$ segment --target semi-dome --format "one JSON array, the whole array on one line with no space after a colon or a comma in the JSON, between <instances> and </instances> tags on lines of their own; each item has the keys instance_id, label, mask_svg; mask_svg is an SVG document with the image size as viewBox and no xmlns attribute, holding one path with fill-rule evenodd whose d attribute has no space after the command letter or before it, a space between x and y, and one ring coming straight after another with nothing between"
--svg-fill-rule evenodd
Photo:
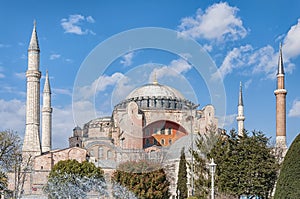
<instances>
[{"instance_id":1,"label":"semi-dome","mask_svg":"<svg viewBox=\"0 0 300 199\"><path fill-rule=\"evenodd\" d=\"M159 84L154 82L155 83L149 84L147 84L132 91L126 98L126 99L130 99L142 97L156 97L174 99L183 100L184 98L184 97L180 92L175 89L168 86Z\"/></svg>"}]
</instances>

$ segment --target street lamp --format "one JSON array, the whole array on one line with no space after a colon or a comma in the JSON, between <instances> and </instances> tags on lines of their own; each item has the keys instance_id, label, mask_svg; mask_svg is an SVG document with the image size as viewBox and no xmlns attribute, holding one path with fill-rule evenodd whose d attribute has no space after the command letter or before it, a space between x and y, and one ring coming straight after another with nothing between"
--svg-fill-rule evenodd
<instances>
[{"instance_id":1,"label":"street lamp","mask_svg":"<svg viewBox=\"0 0 300 199\"><path fill-rule=\"evenodd\" d=\"M123 137L119 140L121 140L121 162L123 161L123 157L122 159L123 153L123 142L125 139L125 137Z\"/></svg>"},{"instance_id":2,"label":"street lamp","mask_svg":"<svg viewBox=\"0 0 300 199\"><path fill-rule=\"evenodd\" d=\"M200 104L195 104L191 102L187 103L186 105L190 110L190 119L191 127L190 125L191 131L191 150L192 152L194 151L193 147L194 143L193 136L193 120L192 111L196 109L199 105ZM191 166L192 164L191 169L191 195L194 196L194 168L193 155L192 153L191 159Z\"/></svg>"},{"instance_id":3,"label":"street lamp","mask_svg":"<svg viewBox=\"0 0 300 199\"><path fill-rule=\"evenodd\" d=\"M211 162L209 165L210 170L211 174L211 199L214 199L214 175L216 168L216 163L215 165L214 161L212 157Z\"/></svg>"},{"instance_id":4,"label":"street lamp","mask_svg":"<svg viewBox=\"0 0 300 199\"><path fill-rule=\"evenodd\" d=\"M177 193L177 199L180 199L180 190L178 188Z\"/></svg>"}]
</instances>

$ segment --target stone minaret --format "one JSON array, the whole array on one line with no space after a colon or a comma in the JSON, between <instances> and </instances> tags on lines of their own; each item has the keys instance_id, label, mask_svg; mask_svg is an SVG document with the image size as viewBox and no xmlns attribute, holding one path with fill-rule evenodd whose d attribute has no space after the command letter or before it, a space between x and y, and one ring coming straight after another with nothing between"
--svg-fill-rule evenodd
<instances>
[{"instance_id":1,"label":"stone minaret","mask_svg":"<svg viewBox=\"0 0 300 199\"><path fill-rule=\"evenodd\" d=\"M280 151L283 151L283 157L285 153L287 148L286 141L286 97L287 91L285 88L285 76L283 63L282 52L282 46L280 45L279 59L278 61L277 82L277 88L274 92L274 93L276 97L276 148L279 149L283 149Z\"/></svg>"},{"instance_id":2,"label":"stone minaret","mask_svg":"<svg viewBox=\"0 0 300 199\"><path fill-rule=\"evenodd\" d=\"M43 93L43 99L42 118L42 152L47 152L51 150L52 130L52 117L51 98L51 92L49 80L48 72L47 70L45 81Z\"/></svg>"},{"instance_id":3,"label":"stone minaret","mask_svg":"<svg viewBox=\"0 0 300 199\"><path fill-rule=\"evenodd\" d=\"M28 51L28 69L26 73L27 83L27 90L26 113L26 126L23 146L22 152L31 156L36 156L41 154L40 133L40 83L41 73L39 69L40 52L36 30L36 24L34 21L34 25L29 46Z\"/></svg>"},{"instance_id":4,"label":"stone minaret","mask_svg":"<svg viewBox=\"0 0 300 199\"><path fill-rule=\"evenodd\" d=\"M245 121L244 112L243 98L242 93L242 83L240 82L239 98L238 101L238 115L236 119L238 124L238 134L239 136L243 136L244 126L244 119Z\"/></svg>"}]
</instances>

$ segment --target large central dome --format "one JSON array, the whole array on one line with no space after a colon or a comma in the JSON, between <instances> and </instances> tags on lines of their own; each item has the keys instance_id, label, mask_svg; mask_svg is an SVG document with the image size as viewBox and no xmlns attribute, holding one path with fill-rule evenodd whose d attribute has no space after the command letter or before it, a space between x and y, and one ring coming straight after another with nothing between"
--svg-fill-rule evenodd
<instances>
[{"instance_id":1,"label":"large central dome","mask_svg":"<svg viewBox=\"0 0 300 199\"><path fill-rule=\"evenodd\" d=\"M175 89L168 86L159 84L155 82L151 84L147 84L132 91L126 98L126 99L130 99L142 97L156 97L172 99L179 99L183 100L184 98L184 97L180 92Z\"/></svg>"}]
</instances>

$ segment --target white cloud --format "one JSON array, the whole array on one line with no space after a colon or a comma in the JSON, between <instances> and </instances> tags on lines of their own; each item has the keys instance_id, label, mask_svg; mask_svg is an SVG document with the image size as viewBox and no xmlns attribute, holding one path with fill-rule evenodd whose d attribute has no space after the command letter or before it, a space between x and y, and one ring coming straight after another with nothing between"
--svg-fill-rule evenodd
<instances>
[{"instance_id":1,"label":"white cloud","mask_svg":"<svg viewBox=\"0 0 300 199\"><path fill-rule=\"evenodd\" d=\"M59 54L51 54L50 56L50 60L54 60L60 58L62 56Z\"/></svg>"},{"instance_id":2,"label":"white cloud","mask_svg":"<svg viewBox=\"0 0 300 199\"><path fill-rule=\"evenodd\" d=\"M72 108L71 106L67 106L65 107L53 107L52 120L52 138L53 148L64 148L68 147L68 139L72 134L72 130L75 126L73 119L73 115Z\"/></svg>"},{"instance_id":3,"label":"white cloud","mask_svg":"<svg viewBox=\"0 0 300 199\"><path fill-rule=\"evenodd\" d=\"M23 138L24 136L26 123L25 122L26 114L25 116L26 107L25 102L16 99L8 100L0 99L0 119L1 117L0 124L2 130L10 129L18 132L19 135ZM52 126L53 140L53 146L61 148L68 147L68 139L72 134L72 130L75 126L73 121L72 108L71 106L61 108L57 107L53 107L53 112L52 116L53 120Z\"/></svg>"},{"instance_id":4,"label":"white cloud","mask_svg":"<svg viewBox=\"0 0 300 199\"><path fill-rule=\"evenodd\" d=\"M296 57L300 55L300 17L297 24L291 27L286 36L283 43L283 53L286 59L288 59Z\"/></svg>"},{"instance_id":5,"label":"white cloud","mask_svg":"<svg viewBox=\"0 0 300 199\"><path fill-rule=\"evenodd\" d=\"M15 99L9 100L7 101L3 99L0 99L0 118L2 118L0 121L0 125L2 130L10 129L16 131L20 134L21 137L23 137L25 129L25 102Z\"/></svg>"},{"instance_id":6,"label":"white cloud","mask_svg":"<svg viewBox=\"0 0 300 199\"><path fill-rule=\"evenodd\" d=\"M294 100L292 107L289 111L288 116L291 117L300 117L300 100Z\"/></svg>"},{"instance_id":7,"label":"white cloud","mask_svg":"<svg viewBox=\"0 0 300 199\"><path fill-rule=\"evenodd\" d=\"M249 58L249 63L255 65L253 69L253 73L256 74L265 74L267 78L271 78L272 79L276 78L276 76L278 65L278 60L279 56L278 52L275 52L274 48L269 45L266 46L261 48L254 52ZM285 72L291 73L292 72L294 68L294 64L289 61L291 60L287 59L284 59L284 64Z\"/></svg>"},{"instance_id":8,"label":"white cloud","mask_svg":"<svg viewBox=\"0 0 300 199\"><path fill-rule=\"evenodd\" d=\"M230 115L226 115L224 119L224 127L231 128L233 128L233 125L236 120L237 114L232 114Z\"/></svg>"},{"instance_id":9,"label":"white cloud","mask_svg":"<svg viewBox=\"0 0 300 199\"><path fill-rule=\"evenodd\" d=\"M0 73L0 79L3 78L5 78L5 75L2 73Z\"/></svg>"},{"instance_id":10,"label":"white cloud","mask_svg":"<svg viewBox=\"0 0 300 199\"><path fill-rule=\"evenodd\" d=\"M195 17L187 17L182 19L179 28L180 33L181 31L181 36L189 36L195 39L202 38L210 40L216 40L220 41L229 40L236 40L240 38L244 38L247 34L247 30L243 27L243 23L241 19L237 15L238 8L229 6L227 2L220 2L222 3L217 3L207 8L204 12L200 9L198 9Z\"/></svg>"},{"instance_id":11,"label":"white cloud","mask_svg":"<svg viewBox=\"0 0 300 199\"><path fill-rule=\"evenodd\" d=\"M14 77L15 76L20 79L23 80L27 79L26 78L26 74L23 72L19 72L21 73L14 73Z\"/></svg>"},{"instance_id":12,"label":"white cloud","mask_svg":"<svg viewBox=\"0 0 300 199\"><path fill-rule=\"evenodd\" d=\"M56 94L60 94L67 95L71 96L72 94L72 92L68 89L53 88L52 89L53 93Z\"/></svg>"},{"instance_id":13,"label":"white cloud","mask_svg":"<svg viewBox=\"0 0 300 199\"><path fill-rule=\"evenodd\" d=\"M73 60L68 58L64 60L67 62L70 63L74 62L73 61Z\"/></svg>"},{"instance_id":14,"label":"white cloud","mask_svg":"<svg viewBox=\"0 0 300 199\"><path fill-rule=\"evenodd\" d=\"M217 72L212 75L212 79L218 79L218 77L224 78L228 75L232 73L234 69L238 69L238 68L246 70L247 69L251 71L251 74L263 74L267 78L274 79L276 75L278 64L278 59L279 55L272 46L268 45L258 49L254 49L250 44L236 48L234 48L228 52ZM285 72L291 73L296 66L292 63L291 63L289 59L284 59Z\"/></svg>"},{"instance_id":15,"label":"white cloud","mask_svg":"<svg viewBox=\"0 0 300 199\"><path fill-rule=\"evenodd\" d=\"M278 52L275 52L273 47L269 45L266 46L261 48L257 50L250 55L249 58L250 63L256 63L253 69L253 73L264 73L268 76L266 77L271 77L275 75L276 73L278 56Z\"/></svg>"},{"instance_id":16,"label":"white cloud","mask_svg":"<svg viewBox=\"0 0 300 199\"><path fill-rule=\"evenodd\" d=\"M11 93L15 95L20 95L18 96L25 97L26 95L27 94L23 91L18 90L18 88L10 86L2 86L0 92L3 93Z\"/></svg>"},{"instance_id":17,"label":"white cloud","mask_svg":"<svg viewBox=\"0 0 300 199\"><path fill-rule=\"evenodd\" d=\"M251 83L252 83L252 79L250 79L244 83L244 88L247 89L248 89Z\"/></svg>"},{"instance_id":18,"label":"white cloud","mask_svg":"<svg viewBox=\"0 0 300 199\"><path fill-rule=\"evenodd\" d=\"M64 18L61 20L61 25L65 31L65 33L70 33L80 35L88 34L89 33L93 35L95 35L95 34L92 30L88 29L84 29L81 27L82 23L83 22L94 23L95 21L92 17L92 16L85 17L85 16L77 14L73 15L69 15L69 17L68 19Z\"/></svg>"},{"instance_id":19,"label":"white cloud","mask_svg":"<svg viewBox=\"0 0 300 199\"><path fill-rule=\"evenodd\" d=\"M165 77L175 77L190 70L192 67L187 61L181 58L178 59L170 61L172 62L167 66L163 66L160 68L155 68L152 72L149 77L149 82L153 82L154 74L158 80L159 79Z\"/></svg>"},{"instance_id":20,"label":"white cloud","mask_svg":"<svg viewBox=\"0 0 300 199\"><path fill-rule=\"evenodd\" d=\"M87 123L89 120L97 118L97 111L93 102L84 99L79 101L73 102L73 111L74 123L79 126L83 126L83 124Z\"/></svg>"},{"instance_id":21,"label":"white cloud","mask_svg":"<svg viewBox=\"0 0 300 199\"><path fill-rule=\"evenodd\" d=\"M121 61L119 62L125 66L130 66L132 64L132 60L134 56L134 52L129 52L131 53L128 53L123 56Z\"/></svg>"},{"instance_id":22,"label":"white cloud","mask_svg":"<svg viewBox=\"0 0 300 199\"><path fill-rule=\"evenodd\" d=\"M234 48L229 52L227 54L223 61L222 65L219 68L217 72L212 75L213 80L214 79L218 79L218 77L221 77L223 80L226 76L226 75L230 74L233 70L234 69L246 66L248 63L248 59L247 59L249 55L248 55L251 50L252 50L252 46L250 45L246 45L238 48Z\"/></svg>"},{"instance_id":23,"label":"white cloud","mask_svg":"<svg viewBox=\"0 0 300 199\"><path fill-rule=\"evenodd\" d=\"M104 91L108 86L112 86L116 84L117 84L118 81L124 77L125 76L121 73L117 72L118 73L115 73L110 76L103 75L98 78L90 85L84 86L79 88L78 91L81 95L80 98L84 99L88 99L92 96L94 96L97 92L102 91Z\"/></svg>"},{"instance_id":24,"label":"white cloud","mask_svg":"<svg viewBox=\"0 0 300 199\"><path fill-rule=\"evenodd\" d=\"M7 44L4 44L0 43L0 48L7 48L11 46Z\"/></svg>"},{"instance_id":25,"label":"white cloud","mask_svg":"<svg viewBox=\"0 0 300 199\"><path fill-rule=\"evenodd\" d=\"M89 17L86 17L87 22L91 23L95 23L95 21L93 17L91 16L87 16Z\"/></svg>"},{"instance_id":26,"label":"white cloud","mask_svg":"<svg viewBox=\"0 0 300 199\"><path fill-rule=\"evenodd\" d=\"M23 42L18 42L18 45L21 46L25 46L25 43Z\"/></svg>"}]
</instances>

